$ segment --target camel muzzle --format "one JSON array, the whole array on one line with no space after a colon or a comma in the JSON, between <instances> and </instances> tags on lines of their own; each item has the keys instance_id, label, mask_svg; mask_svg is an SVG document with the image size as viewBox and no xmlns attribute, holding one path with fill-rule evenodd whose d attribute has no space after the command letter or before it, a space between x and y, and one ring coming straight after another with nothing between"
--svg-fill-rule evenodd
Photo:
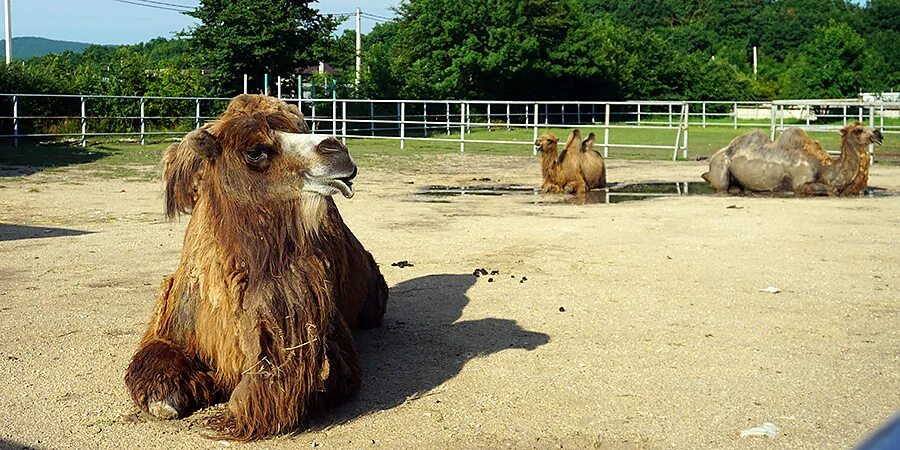
<instances>
[{"instance_id":1,"label":"camel muzzle","mask_svg":"<svg viewBox=\"0 0 900 450\"><path fill-rule=\"evenodd\" d=\"M873 134L873 139L872 137L873 142L879 144L880 146L883 142L883 133L879 130L875 130Z\"/></svg>"}]
</instances>

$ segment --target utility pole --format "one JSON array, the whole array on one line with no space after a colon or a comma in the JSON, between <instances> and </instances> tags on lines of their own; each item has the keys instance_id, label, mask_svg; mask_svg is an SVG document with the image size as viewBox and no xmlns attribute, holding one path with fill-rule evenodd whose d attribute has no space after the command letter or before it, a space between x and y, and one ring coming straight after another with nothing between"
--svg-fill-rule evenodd
<instances>
[{"instance_id":1,"label":"utility pole","mask_svg":"<svg viewBox=\"0 0 900 450\"><path fill-rule=\"evenodd\" d=\"M758 50L757 46L753 46L753 73L755 77L757 75L758 61Z\"/></svg>"},{"instance_id":2,"label":"utility pole","mask_svg":"<svg viewBox=\"0 0 900 450\"><path fill-rule=\"evenodd\" d=\"M355 61L355 84L359 85L360 80L361 60L361 13L360 8L357 7L355 13L356 36Z\"/></svg>"},{"instance_id":3,"label":"utility pole","mask_svg":"<svg viewBox=\"0 0 900 450\"><path fill-rule=\"evenodd\" d=\"M10 64L12 56L12 43L11 20L11 14L10 10L11 0L4 0L5 24L5 39L6 65Z\"/></svg>"}]
</instances>

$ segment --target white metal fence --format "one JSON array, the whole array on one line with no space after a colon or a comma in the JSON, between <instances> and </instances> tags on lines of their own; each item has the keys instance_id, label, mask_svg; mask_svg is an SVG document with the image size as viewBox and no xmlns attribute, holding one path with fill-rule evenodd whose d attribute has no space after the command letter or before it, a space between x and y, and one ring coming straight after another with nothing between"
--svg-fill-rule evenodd
<instances>
[{"instance_id":1,"label":"white metal fence","mask_svg":"<svg viewBox=\"0 0 900 450\"><path fill-rule=\"evenodd\" d=\"M640 148L671 152L673 159L686 158L690 128L723 127L768 128L773 139L783 128L799 126L812 131L835 130L852 121L859 121L880 129L887 134L900 134L900 103L883 103L819 100L759 102L639 101L614 102L470 101L334 99L282 99L299 106L315 131L329 133L341 138L377 139L398 141L402 149L408 141L422 140L458 144L462 153L469 143L532 146L541 131L553 128L589 127L602 130L596 144L608 157L611 149ZM18 138L71 138L86 146L91 137L120 136L144 144L149 137L178 136L218 116L231 99L227 98L12 94L0 94L0 137L18 142ZM661 130L670 132L671 144L626 143L613 141L609 131L619 129ZM471 134L473 130L506 130L514 132Z\"/></svg>"}]
</instances>

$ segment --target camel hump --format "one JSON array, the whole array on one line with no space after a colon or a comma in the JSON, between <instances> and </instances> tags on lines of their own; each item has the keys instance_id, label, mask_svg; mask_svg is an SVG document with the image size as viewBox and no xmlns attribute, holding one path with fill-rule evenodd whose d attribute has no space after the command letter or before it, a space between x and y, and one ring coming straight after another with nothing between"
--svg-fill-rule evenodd
<instances>
[{"instance_id":1,"label":"camel hump","mask_svg":"<svg viewBox=\"0 0 900 450\"><path fill-rule=\"evenodd\" d=\"M776 148L783 151L796 151L810 156L826 164L831 163L831 158L818 142L812 139L805 130L798 128L789 128L784 131L775 144Z\"/></svg>"}]
</instances>

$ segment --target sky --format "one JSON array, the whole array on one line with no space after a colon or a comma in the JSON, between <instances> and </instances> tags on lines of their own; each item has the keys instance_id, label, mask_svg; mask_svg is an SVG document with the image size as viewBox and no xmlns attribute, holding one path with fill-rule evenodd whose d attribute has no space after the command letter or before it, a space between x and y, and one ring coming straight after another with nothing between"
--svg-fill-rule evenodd
<instances>
[{"instance_id":1,"label":"sky","mask_svg":"<svg viewBox=\"0 0 900 450\"><path fill-rule=\"evenodd\" d=\"M52 39L100 44L130 44L147 41L156 37L172 37L176 32L190 28L195 23L194 19L175 11L135 5L113 0L11 0L12 24L12 37L38 36ZM319 0L314 6L324 13L336 13L353 12L357 6L363 11L380 16L393 17L392 7L398 6L401 0ZM155 0L151 2L144 0L143 3L160 4L156 2L193 7L199 5L199 0ZM373 20L362 18L362 29L365 34L376 24ZM338 31L355 26L352 17Z\"/></svg>"}]
</instances>

